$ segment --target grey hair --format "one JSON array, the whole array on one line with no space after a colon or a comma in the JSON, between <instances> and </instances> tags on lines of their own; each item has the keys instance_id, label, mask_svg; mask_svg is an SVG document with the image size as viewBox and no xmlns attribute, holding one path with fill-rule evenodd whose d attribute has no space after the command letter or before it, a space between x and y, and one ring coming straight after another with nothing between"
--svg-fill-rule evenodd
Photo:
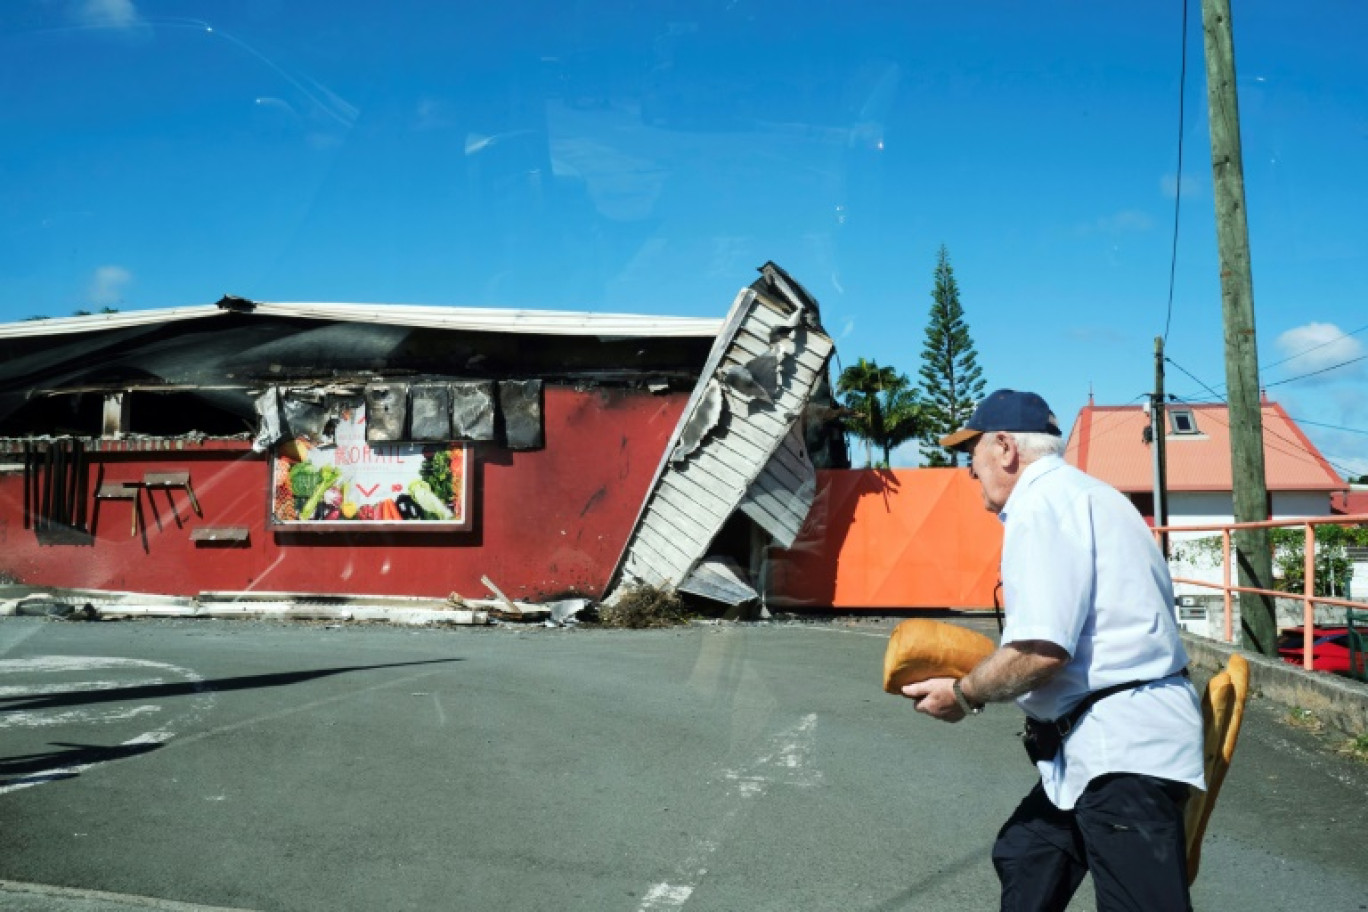
<instances>
[{"instance_id":1,"label":"grey hair","mask_svg":"<svg viewBox=\"0 0 1368 912\"><path fill-rule=\"evenodd\" d=\"M1025 461L1031 462L1043 457L1053 455L1062 455L1065 449L1065 440L1060 436L1045 433L1023 432L1012 432L1019 453Z\"/></svg>"}]
</instances>

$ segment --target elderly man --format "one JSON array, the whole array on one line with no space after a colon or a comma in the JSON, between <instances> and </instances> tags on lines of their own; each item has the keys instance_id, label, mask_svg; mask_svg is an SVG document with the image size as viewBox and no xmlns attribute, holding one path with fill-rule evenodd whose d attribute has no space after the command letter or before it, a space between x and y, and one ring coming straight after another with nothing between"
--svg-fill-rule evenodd
<instances>
[{"instance_id":1,"label":"elderly man","mask_svg":"<svg viewBox=\"0 0 1368 912\"><path fill-rule=\"evenodd\" d=\"M1015 700L1027 714L1026 746L1042 777L999 832L992 858L1002 885L1002 910L1064 910L1087 871L1093 874L1098 910L1189 910L1183 812L1189 785L1203 788L1202 721L1198 697L1186 675L1187 658L1178 635L1169 570L1144 521L1121 493L1063 462L1061 430L1045 401L1034 393L998 389L980 403L964 428L942 439L941 444L970 454L970 474L980 483L984 505L1005 523L1001 570L1006 620L999 648L963 679L937 678L903 688L918 711L951 723L978 713L986 703Z\"/></svg>"}]
</instances>

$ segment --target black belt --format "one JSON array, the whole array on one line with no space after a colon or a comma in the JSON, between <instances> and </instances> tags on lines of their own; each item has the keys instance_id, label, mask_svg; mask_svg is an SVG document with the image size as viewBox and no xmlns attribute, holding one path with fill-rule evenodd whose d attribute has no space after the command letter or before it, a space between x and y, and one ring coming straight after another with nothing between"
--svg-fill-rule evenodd
<instances>
[{"instance_id":1,"label":"black belt","mask_svg":"<svg viewBox=\"0 0 1368 912\"><path fill-rule=\"evenodd\" d=\"M1027 716L1025 730L1022 734L1028 754L1033 762L1052 759L1079 721L1095 703L1111 695L1178 675L1189 677L1189 670L1185 667L1179 672L1158 679L1138 680L1110 686L1090 693L1066 714L1054 720L1037 720Z\"/></svg>"},{"instance_id":2,"label":"black belt","mask_svg":"<svg viewBox=\"0 0 1368 912\"><path fill-rule=\"evenodd\" d=\"M1157 679L1139 680L1111 686L1088 694L1084 699L1065 715L1051 722L1041 723L1054 725L1058 730L1061 738L1067 737L1082 717L1094 704L1107 697L1120 692L1164 680L1175 675L1190 677L1189 669L1185 667L1181 671Z\"/></svg>"}]
</instances>

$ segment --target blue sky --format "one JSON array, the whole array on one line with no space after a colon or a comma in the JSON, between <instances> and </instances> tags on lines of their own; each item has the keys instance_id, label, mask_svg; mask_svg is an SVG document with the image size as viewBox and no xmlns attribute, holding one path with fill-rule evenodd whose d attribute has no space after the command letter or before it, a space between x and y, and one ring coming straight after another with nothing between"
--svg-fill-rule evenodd
<instances>
[{"instance_id":1,"label":"blue sky","mask_svg":"<svg viewBox=\"0 0 1368 912\"><path fill-rule=\"evenodd\" d=\"M265 301L345 301L568 309L719 317L766 259L782 264L818 298L845 365L863 356L917 374L938 247L947 246L988 387L1036 388L1069 425L1092 391L1097 405L1134 403L1153 386L1153 339L1167 330L1168 392L1207 401L1226 389L1199 0L1188 11L1181 215L1171 319L1167 310L1178 158L1182 3L994 2L889 4L762 0L452 3L279 0L8 0L0 11L0 321L110 307L126 310L210 303L226 292ZM1368 6L1356 0L1232 0L1260 360L1269 389L1343 473L1368 473L1368 58Z\"/></svg>"}]
</instances>

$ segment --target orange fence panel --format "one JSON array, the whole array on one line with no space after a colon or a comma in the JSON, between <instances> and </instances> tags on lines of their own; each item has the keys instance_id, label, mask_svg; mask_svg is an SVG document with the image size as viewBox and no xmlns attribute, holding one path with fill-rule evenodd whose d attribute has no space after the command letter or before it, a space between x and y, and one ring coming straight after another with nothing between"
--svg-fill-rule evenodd
<instances>
[{"instance_id":1,"label":"orange fence panel","mask_svg":"<svg viewBox=\"0 0 1368 912\"><path fill-rule=\"evenodd\" d=\"M984 509L978 484L963 468L890 470L819 470L815 503L792 549L771 548L768 568L767 603L777 607L869 609L951 608L991 610L1001 557L1002 527L996 515Z\"/></svg>"}]
</instances>

